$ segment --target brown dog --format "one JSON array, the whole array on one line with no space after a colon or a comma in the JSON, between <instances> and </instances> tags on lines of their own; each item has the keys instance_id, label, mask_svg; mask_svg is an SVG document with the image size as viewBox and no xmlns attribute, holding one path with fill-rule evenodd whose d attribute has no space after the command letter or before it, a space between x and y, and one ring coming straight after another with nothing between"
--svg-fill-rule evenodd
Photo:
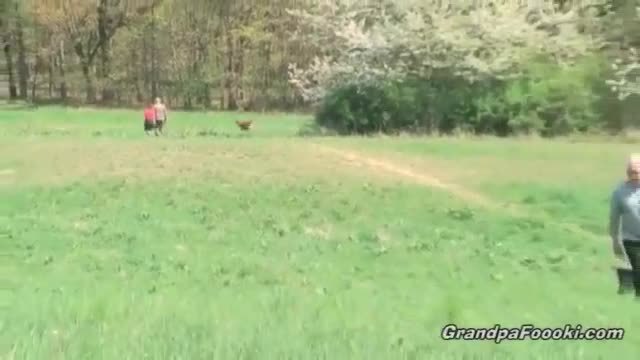
<instances>
[{"instance_id":1,"label":"brown dog","mask_svg":"<svg viewBox=\"0 0 640 360\"><path fill-rule=\"evenodd\" d=\"M247 131L251 129L252 123L252 121L250 120L236 120L235 122L238 127L243 131Z\"/></svg>"}]
</instances>

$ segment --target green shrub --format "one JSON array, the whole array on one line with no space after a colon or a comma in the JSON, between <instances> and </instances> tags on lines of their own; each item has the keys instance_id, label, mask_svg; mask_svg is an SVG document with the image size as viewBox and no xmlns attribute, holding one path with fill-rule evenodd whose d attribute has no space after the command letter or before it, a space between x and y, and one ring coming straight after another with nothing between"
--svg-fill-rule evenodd
<instances>
[{"instance_id":1,"label":"green shrub","mask_svg":"<svg viewBox=\"0 0 640 360\"><path fill-rule=\"evenodd\" d=\"M388 83L363 86L351 85L336 89L325 98L316 116L316 121L318 125L332 129L341 134L355 134L390 133L406 130L415 130L415 126L420 123L420 118L424 113L424 108L420 103L419 89L411 84L397 83Z\"/></svg>"},{"instance_id":2,"label":"green shrub","mask_svg":"<svg viewBox=\"0 0 640 360\"><path fill-rule=\"evenodd\" d=\"M577 131L585 131L601 125L601 121L599 105L601 98L597 84L603 80L603 64L593 58L583 60L571 67L565 68L546 62L533 62L527 70L526 76L506 85L503 98L507 105L506 107L515 111L510 116L510 127L515 130L528 132L535 131L545 136L562 135Z\"/></svg>"},{"instance_id":3,"label":"green shrub","mask_svg":"<svg viewBox=\"0 0 640 360\"><path fill-rule=\"evenodd\" d=\"M520 79L509 81L495 81L472 84L445 73L425 79L412 78L401 81L362 85L351 84L334 89L323 101L316 115L316 124L343 134L395 133L402 131L437 131L443 133L459 130L481 134L494 134L502 136L520 133L535 133L545 136L561 135L576 131L584 131L601 127L602 120L598 106L603 90L596 85L603 82L603 63L593 58L583 60L571 67L564 67L544 61L531 62Z\"/></svg>"}]
</instances>

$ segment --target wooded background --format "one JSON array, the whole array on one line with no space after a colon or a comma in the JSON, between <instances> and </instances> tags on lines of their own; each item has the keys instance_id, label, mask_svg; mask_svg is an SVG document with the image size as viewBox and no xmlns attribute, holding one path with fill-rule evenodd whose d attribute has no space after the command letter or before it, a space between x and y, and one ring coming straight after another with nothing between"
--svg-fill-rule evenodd
<instances>
[{"instance_id":1,"label":"wooded background","mask_svg":"<svg viewBox=\"0 0 640 360\"><path fill-rule=\"evenodd\" d=\"M237 0L231 1L195 0L2 0L2 26L4 58L0 65L2 91L14 98L123 105L139 104L160 95L175 107L208 107L228 110L291 109L300 105L288 82L287 70L289 62L307 63L314 53L313 46L292 39L290 35L296 28L295 19L286 14L286 9L305 7L304 0Z\"/></svg>"},{"instance_id":2,"label":"wooded background","mask_svg":"<svg viewBox=\"0 0 640 360\"><path fill-rule=\"evenodd\" d=\"M632 49L640 44L640 0L626 0L448 1L428 0L420 1L258 0L0 0L0 39L4 52L0 65L0 97L42 102L83 103L117 106L137 106L161 95L174 108L236 110L293 110L308 109L324 99L340 78L362 79L395 70L412 71L433 83L445 68L456 74L456 79L446 78L449 84L459 80L488 84L507 79L506 73L529 77L531 70L522 70L530 62L518 54L544 47L547 64L562 62L563 68L537 70L567 81L561 87L567 94L586 84L575 80L573 76L595 76L603 88L589 93L598 95L599 115L618 128L636 122L640 77ZM579 64L579 58L588 58L598 62L597 71ZM549 93L546 98L565 103L566 98ZM447 93L448 97L469 95ZM584 96L574 105L586 101ZM353 81L340 80L342 85Z\"/></svg>"}]
</instances>

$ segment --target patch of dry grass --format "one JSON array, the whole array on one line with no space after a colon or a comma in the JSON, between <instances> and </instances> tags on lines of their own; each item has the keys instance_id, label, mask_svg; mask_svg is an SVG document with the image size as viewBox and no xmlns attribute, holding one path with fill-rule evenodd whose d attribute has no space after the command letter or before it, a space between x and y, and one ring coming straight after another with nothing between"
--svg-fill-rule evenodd
<instances>
[{"instance_id":1,"label":"patch of dry grass","mask_svg":"<svg viewBox=\"0 0 640 360\"><path fill-rule=\"evenodd\" d=\"M281 182L285 183L303 181L366 181L381 182L398 181L389 177L383 178L344 162L334 156L317 151L301 141L288 141L282 142L270 141L258 142L232 141L204 143L180 141L83 141L44 140L37 142L18 142L6 143L0 146L6 168L0 172L0 185L6 186L27 185L57 185L80 181L95 181L109 179L122 179L130 183L138 183L148 181L178 181L183 178L192 181L211 181L224 183Z\"/></svg>"}]
</instances>

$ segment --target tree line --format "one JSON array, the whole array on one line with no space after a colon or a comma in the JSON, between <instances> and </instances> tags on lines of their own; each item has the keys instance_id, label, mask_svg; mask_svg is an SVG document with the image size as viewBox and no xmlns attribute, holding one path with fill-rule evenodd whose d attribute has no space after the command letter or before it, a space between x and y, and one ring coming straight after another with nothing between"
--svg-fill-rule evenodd
<instances>
[{"instance_id":1,"label":"tree line","mask_svg":"<svg viewBox=\"0 0 640 360\"><path fill-rule=\"evenodd\" d=\"M290 109L300 105L300 101L288 83L287 75L289 62L308 62L313 54L312 46L289 38L296 28L296 19L286 14L286 10L305 7L305 0L239 0L235 1L203 0L3 0L1 11L2 42L4 50L4 62L11 97L39 101L45 100L79 103L125 105L142 103L161 94L176 107L194 108L201 107L227 110Z\"/></svg>"},{"instance_id":2,"label":"tree line","mask_svg":"<svg viewBox=\"0 0 640 360\"><path fill-rule=\"evenodd\" d=\"M639 110L640 70L636 49L640 43L640 0L530 0L526 1L446 0L234 0L1 0L0 5L0 41L3 45L5 82L10 97L35 101L102 104L120 106L141 104L161 94L173 107L233 110L275 110L314 109L318 125L344 133L416 131L466 131L500 133L533 132L552 134L599 129L618 130L638 122L633 115Z\"/></svg>"}]
</instances>

